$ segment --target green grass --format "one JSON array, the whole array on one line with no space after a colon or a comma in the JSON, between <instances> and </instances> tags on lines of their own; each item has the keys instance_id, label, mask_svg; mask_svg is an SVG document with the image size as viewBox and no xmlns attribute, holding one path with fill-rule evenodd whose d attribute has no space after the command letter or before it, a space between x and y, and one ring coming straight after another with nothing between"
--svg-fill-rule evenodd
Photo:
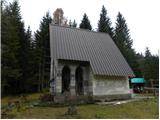
<instances>
[{"instance_id":1,"label":"green grass","mask_svg":"<svg viewBox=\"0 0 160 120\"><path fill-rule=\"evenodd\" d=\"M131 119L129 118L136 119L143 119L141 118L148 119L154 119L154 118L158 119L159 110L158 105L158 99L156 98L151 98L153 99L145 100L141 100L123 104L119 105L98 105L94 104L82 105L77 106L78 114L77 112L77 115L70 116L72 115L68 115L64 114L67 112L67 107L36 107L28 108L22 107L19 113L15 108L6 115L9 115L5 118L21 118L21 119L25 118L27 119L32 118L36 119L40 118L43 119L48 118L52 119L61 118L61 119L66 118L84 118L88 119L93 118L99 118L110 119L114 118L115 119L126 118ZM30 96L29 96L30 101L38 99L38 98L40 94L34 94ZM2 100L2 104L5 103L6 103L7 98L3 98Z\"/></svg>"}]
</instances>

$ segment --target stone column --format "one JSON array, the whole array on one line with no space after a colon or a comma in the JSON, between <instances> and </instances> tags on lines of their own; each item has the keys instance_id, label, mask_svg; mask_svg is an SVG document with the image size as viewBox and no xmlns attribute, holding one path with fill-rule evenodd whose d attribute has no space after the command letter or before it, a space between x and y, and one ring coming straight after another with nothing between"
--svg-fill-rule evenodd
<instances>
[{"instance_id":1,"label":"stone column","mask_svg":"<svg viewBox=\"0 0 160 120\"><path fill-rule=\"evenodd\" d=\"M88 93L88 81L89 83L88 78L88 72L86 67L82 67L83 73L83 83L84 95L87 95Z\"/></svg>"},{"instance_id":2,"label":"stone column","mask_svg":"<svg viewBox=\"0 0 160 120\"><path fill-rule=\"evenodd\" d=\"M90 67L89 66L88 71L89 79L88 77L89 81L88 80L89 84L88 91L90 95L93 95L93 79L94 81L93 73Z\"/></svg>"},{"instance_id":3,"label":"stone column","mask_svg":"<svg viewBox=\"0 0 160 120\"><path fill-rule=\"evenodd\" d=\"M76 84L75 81L75 74L76 66L72 66L70 67L71 71L70 84L70 91L71 95L76 95L75 84Z\"/></svg>"},{"instance_id":4,"label":"stone column","mask_svg":"<svg viewBox=\"0 0 160 120\"><path fill-rule=\"evenodd\" d=\"M54 79L54 72L53 74L54 70L54 66L53 68L54 64L53 59L51 59L50 70L50 80L51 80ZM53 95L55 91L55 89L52 81L52 84L51 81L49 81L50 83L50 88L49 89L51 94Z\"/></svg>"},{"instance_id":5,"label":"stone column","mask_svg":"<svg viewBox=\"0 0 160 120\"><path fill-rule=\"evenodd\" d=\"M56 94L61 94L62 90L62 71L63 67L62 66L58 66L56 72L56 84L55 82L56 86L55 84L56 88Z\"/></svg>"}]
</instances>

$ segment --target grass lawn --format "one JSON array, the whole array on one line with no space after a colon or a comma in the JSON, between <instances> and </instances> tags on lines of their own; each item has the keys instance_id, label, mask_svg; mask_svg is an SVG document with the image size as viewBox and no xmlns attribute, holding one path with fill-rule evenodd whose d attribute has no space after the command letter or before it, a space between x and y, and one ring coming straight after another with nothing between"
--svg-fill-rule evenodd
<instances>
[{"instance_id":1,"label":"grass lawn","mask_svg":"<svg viewBox=\"0 0 160 120\"><path fill-rule=\"evenodd\" d=\"M123 104L117 105L100 105L92 104L84 105L80 105L76 107L78 112L77 115L73 115L73 116L64 114L66 113L68 108L66 107L35 107L25 108L29 103L24 104L20 111L18 113L16 109L14 109L8 112L6 117L3 118L19 118L23 119L23 118L27 119L32 118L36 119L40 118L43 119L48 118L52 119L61 118L61 119L66 118L90 118L95 118L113 119L111 118L118 119L126 118L131 119L129 118L138 119L142 118L147 119L158 119L159 117L159 112L158 99L156 98L151 98L147 100L141 100ZM32 101L37 100L40 94L33 94L27 97ZM2 98L2 106L6 106L4 105L6 104L8 99L11 99L11 97L5 97L7 98ZM13 99L16 99L16 97L13 97Z\"/></svg>"}]
</instances>

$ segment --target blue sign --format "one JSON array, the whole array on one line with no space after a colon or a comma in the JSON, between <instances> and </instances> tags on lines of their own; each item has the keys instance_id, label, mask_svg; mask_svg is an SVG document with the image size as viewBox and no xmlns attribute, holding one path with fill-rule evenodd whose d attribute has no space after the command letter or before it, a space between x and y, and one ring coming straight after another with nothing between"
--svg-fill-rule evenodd
<instances>
[{"instance_id":1,"label":"blue sign","mask_svg":"<svg viewBox=\"0 0 160 120\"><path fill-rule=\"evenodd\" d=\"M131 83L145 83L145 82L144 78L131 78Z\"/></svg>"}]
</instances>

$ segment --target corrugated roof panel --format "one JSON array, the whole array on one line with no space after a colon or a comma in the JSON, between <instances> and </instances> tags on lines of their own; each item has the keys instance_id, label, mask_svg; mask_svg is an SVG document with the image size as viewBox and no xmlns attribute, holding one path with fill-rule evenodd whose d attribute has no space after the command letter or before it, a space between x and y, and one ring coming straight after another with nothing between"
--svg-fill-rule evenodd
<instances>
[{"instance_id":1,"label":"corrugated roof panel","mask_svg":"<svg viewBox=\"0 0 160 120\"><path fill-rule=\"evenodd\" d=\"M80 29L70 28L52 25L50 25L50 31L51 49L51 56L53 56L57 59L67 59L72 60L89 61L94 74L105 75L117 75L121 76L126 75L134 75L133 71L131 69L126 61L113 41L109 36L108 34L89 31Z\"/></svg>"}]
</instances>

